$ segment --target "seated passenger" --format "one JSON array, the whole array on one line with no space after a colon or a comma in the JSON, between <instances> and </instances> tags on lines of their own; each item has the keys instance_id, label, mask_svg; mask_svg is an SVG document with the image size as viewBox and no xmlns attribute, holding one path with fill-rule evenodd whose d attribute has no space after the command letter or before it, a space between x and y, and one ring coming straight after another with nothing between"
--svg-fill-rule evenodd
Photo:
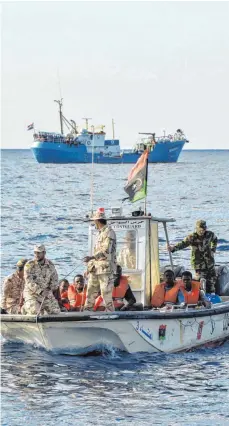
<instances>
[{"instance_id":1,"label":"seated passenger","mask_svg":"<svg viewBox=\"0 0 229 426\"><path fill-rule=\"evenodd\" d=\"M206 298L205 293L201 288L200 286L200 282L196 281L192 281L192 275L190 271L184 271L181 276L180 287L178 294L178 303L181 304L181 303L188 304L196 304L200 303L204 305L207 309L211 307L211 302Z\"/></svg>"},{"instance_id":2,"label":"seated passenger","mask_svg":"<svg viewBox=\"0 0 229 426\"><path fill-rule=\"evenodd\" d=\"M63 279L59 282L59 286L58 288L54 293L55 296L58 301L60 307L62 311L68 310L69 312L70 308L70 305L68 297L68 294L69 282L67 279Z\"/></svg>"},{"instance_id":3,"label":"seated passenger","mask_svg":"<svg viewBox=\"0 0 229 426\"><path fill-rule=\"evenodd\" d=\"M135 231L127 231L126 233L125 240L125 244L124 246L119 253L118 256L117 260L120 265L128 269L135 269L136 267L136 235Z\"/></svg>"},{"instance_id":4,"label":"seated passenger","mask_svg":"<svg viewBox=\"0 0 229 426\"><path fill-rule=\"evenodd\" d=\"M23 292L25 283L24 276L24 267L28 259L22 259L17 262L17 270L11 275L6 278L3 283L3 291L1 305L1 313L6 314L17 314L21 313L21 309L23 304Z\"/></svg>"},{"instance_id":5,"label":"seated passenger","mask_svg":"<svg viewBox=\"0 0 229 426\"><path fill-rule=\"evenodd\" d=\"M122 269L120 265L117 265L117 271L114 282L114 288L112 293L112 297L114 305L116 311L119 310L142 310L143 308L141 304L137 304L135 297L130 287L129 282L129 278L122 275ZM105 305L103 299L100 294L95 301L94 309L95 311L100 310L105 310ZM127 302L127 304L124 303L124 298Z\"/></svg>"},{"instance_id":6,"label":"seated passenger","mask_svg":"<svg viewBox=\"0 0 229 426\"><path fill-rule=\"evenodd\" d=\"M175 281L175 276L173 271L169 269L167 269L164 273L164 281L156 286L152 296L151 303L152 307L159 308L168 303L171 303L176 304L177 302L177 298L180 286L180 284Z\"/></svg>"},{"instance_id":7,"label":"seated passenger","mask_svg":"<svg viewBox=\"0 0 229 426\"><path fill-rule=\"evenodd\" d=\"M70 304L70 311L81 311L85 303L86 299L86 287L84 278L82 275L78 274L79 275L76 275L74 279L74 283L69 286L68 291L68 297Z\"/></svg>"}]
</instances>

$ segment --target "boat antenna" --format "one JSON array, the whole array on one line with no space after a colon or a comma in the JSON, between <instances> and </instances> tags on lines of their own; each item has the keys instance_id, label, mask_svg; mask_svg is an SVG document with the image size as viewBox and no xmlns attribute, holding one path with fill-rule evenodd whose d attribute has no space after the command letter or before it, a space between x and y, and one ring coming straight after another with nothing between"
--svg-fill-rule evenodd
<instances>
[{"instance_id":1,"label":"boat antenna","mask_svg":"<svg viewBox=\"0 0 229 426\"><path fill-rule=\"evenodd\" d=\"M86 124L85 123L86 129L87 131L88 129L88 121L92 119L90 118L85 117L81 119L85 120L85 122Z\"/></svg>"},{"instance_id":2,"label":"boat antenna","mask_svg":"<svg viewBox=\"0 0 229 426\"><path fill-rule=\"evenodd\" d=\"M92 155L91 172L91 188L90 195L91 213L91 217L93 214L93 205L94 187L94 125L91 126L91 127L93 135L92 142Z\"/></svg>"},{"instance_id":3,"label":"boat antenna","mask_svg":"<svg viewBox=\"0 0 229 426\"><path fill-rule=\"evenodd\" d=\"M114 141L115 137L115 131L114 127L115 123L113 118L112 120L112 136Z\"/></svg>"},{"instance_id":4,"label":"boat antenna","mask_svg":"<svg viewBox=\"0 0 229 426\"><path fill-rule=\"evenodd\" d=\"M59 106L59 110L60 124L61 134L63 134L63 117L62 110L63 102L63 98L59 99L61 100L54 100L54 102L56 102Z\"/></svg>"},{"instance_id":5,"label":"boat antenna","mask_svg":"<svg viewBox=\"0 0 229 426\"><path fill-rule=\"evenodd\" d=\"M58 83L59 91L59 95L60 99L62 99L62 95L61 86L60 79L59 66L57 69L57 75Z\"/></svg>"}]
</instances>

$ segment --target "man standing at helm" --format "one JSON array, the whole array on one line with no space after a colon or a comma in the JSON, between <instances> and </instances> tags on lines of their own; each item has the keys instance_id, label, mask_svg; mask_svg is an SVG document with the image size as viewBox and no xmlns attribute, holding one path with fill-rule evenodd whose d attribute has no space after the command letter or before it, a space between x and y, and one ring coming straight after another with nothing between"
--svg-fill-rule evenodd
<instances>
[{"instance_id":1,"label":"man standing at helm","mask_svg":"<svg viewBox=\"0 0 229 426\"><path fill-rule=\"evenodd\" d=\"M136 232L132 230L130 232L130 230L126 232L125 239L125 244L124 246L121 250L118 256L118 262L122 267L130 269L135 269L136 267Z\"/></svg>"},{"instance_id":2,"label":"man standing at helm","mask_svg":"<svg viewBox=\"0 0 229 426\"><path fill-rule=\"evenodd\" d=\"M53 263L45 257L46 254L45 245L38 245L34 247L34 260L31 260L26 263L24 272L25 280L23 314L36 315L39 313L58 314L60 310L58 303L52 292L58 288L58 277L57 272Z\"/></svg>"},{"instance_id":3,"label":"man standing at helm","mask_svg":"<svg viewBox=\"0 0 229 426\"><path fill-rule=\"evenodd\" d=\"M89 310L93 310L95 300L99 291L100 291L108 311L113 311L114 309L112 297L112 293L114 282L114 275L116 272L116 235L112 228L107 225L104 209L98 209L93 218L96 227L98 231L98 234L94 249L94 255L85 257L83 262L87 263L88 280L86 301L84 309Z\"/></svg>"},{"instance_id":4,"label":"man standing at helm","mask_svg":"<svg viewBox=\"0 0 229 426\"><path fill-rule=\"evenodd\" d=\"M191 263L196 273L196 279L206 278L206 293L215 293L216 276L214 255L216 251L217 245L217 238L215 234L211 231L207 230L206 222L203 220L198 220L196 223L196 228L195 232L186 237L184 240L177 244L168 246L169 251L174 252L185 248L191 246L192 250L191 257Z\"/></svg>"}]
</instances>

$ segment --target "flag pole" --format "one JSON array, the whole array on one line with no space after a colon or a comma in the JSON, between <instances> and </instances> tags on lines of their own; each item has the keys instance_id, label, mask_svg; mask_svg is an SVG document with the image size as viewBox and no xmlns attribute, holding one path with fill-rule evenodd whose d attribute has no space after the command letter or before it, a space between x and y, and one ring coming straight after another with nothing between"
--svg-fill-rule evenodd
<instances>
[{"instance_id":1,"label":"flag pole","mask_svg":"<svg viewBox=\"0 0 229 426\"><path fill-rule=\"evenodd\" d=\"M147 160L146 175L146 193L144 205L144 213L146 217L147 214L147 193L148 177L148 158L147 156Z\"/></svg>"}]
</instances>

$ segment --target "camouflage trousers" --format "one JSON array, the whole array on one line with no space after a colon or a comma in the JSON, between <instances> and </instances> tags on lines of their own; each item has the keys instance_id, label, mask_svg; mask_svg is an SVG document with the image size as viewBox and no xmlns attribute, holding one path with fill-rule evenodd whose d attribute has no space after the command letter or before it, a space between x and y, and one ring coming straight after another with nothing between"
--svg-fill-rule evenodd
<instances>
[{"instance_id":1,"label":"camouflage trousers","mask_svg":"<svg viewBox=\"0 0 229 426\"><path fill-rule=\"evenodd\" d=\"M114 311L114 307L112 298L112 294L114 281L114 276L109 274L101 274L97 275L93 273L89 273L88 276L88 282L87 289L86 302L84 308L86 310L93 310L94 305L96 297L98 296L98 292L101 291L101 296L103 297L106 308L106 310L110 311Z\"/></svg>"},{"instance_id":2,"label":"camouflage trousers","mask_svg":"<svg viewBox=\"0 0 229 426\"><path fill-rule=\"evenodd\" d=\"M12 306L6 309L7 313L10 314L20 314L21 309L19 304Z\"/></svg>"},{"instance_id":3,"label":"camouflage trousers","mask_svg":"<svg viewBox=\"0 0 229 426\"><path fill-rule=\"evenodd\" d=\"M40 314L57 314L61 312L60 309L58 302L53 295L49 295L44 301L40 297L36 298L34 297L26 298L24 302L24 304L22 308L22 314L27 315L37 315L40 310Z\"/></svg>"},{"instance_id":4,"label":"camouflage trousers","mask_svg":"<svg viewBox=\"0 0 229 426\"><path fill-rule=\"evenodd\" d=\"M201 278L205 278L206 280L206 293L214 293L215 291L216 281L217 279L215 268L207 269L200 270L198 269L195 271L196 273L195 279L200 280Z\"/></svg>"}]
</instances>

